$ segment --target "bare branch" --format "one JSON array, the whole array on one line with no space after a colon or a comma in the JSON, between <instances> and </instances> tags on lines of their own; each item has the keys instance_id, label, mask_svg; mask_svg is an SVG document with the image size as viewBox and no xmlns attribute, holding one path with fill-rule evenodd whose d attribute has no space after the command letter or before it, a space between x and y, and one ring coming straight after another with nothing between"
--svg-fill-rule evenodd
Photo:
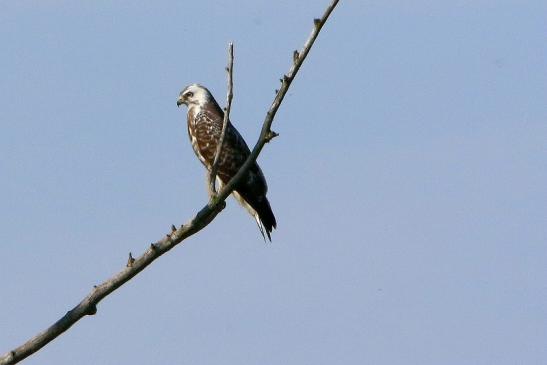
<instances>
[{"instance_id":1,"label":"bare branch","mask_svg":"<svg viewBox=\"0 0 547 365\"><path fill-rule=\"evenodd\" d=\"M256 160L262 149L267 142L272 139L271 134L271 125L278 110L291 84L313 45L323 26L340 0L333 0L327 8L323 15L320 19L314 19L314 27L310 35L306 41L302 50L298 53L298 57L295 56L297 52L293 52L293 64L287 74L281 79L281 86L276 95L266 115L259 138L250 155L234 177L233 176L229 183L225 185L218 195L218 199L223 201L231 194L235 187L247 172L251 166Z\"/></svg>"},{"instance_id":2,"label":"bare branch","mask_svg":"<svg viewBox=\"0 0 547 365\"><path fill-rule=\"evenodd\" d=\"M233 43L229 42L228 56L229 60L228 62L228 66L226 69L228 77L227 98L226 107L224 111L223 125L220 137L219 142L217 146L213 163L210 170L209 179L208 177L209 194L210 198L215 197L216 195L216 190L215 183L222 147L224 143L225 135L229 118L233 96L233 61L234 57L233 48Z\"/></svg>"},{"instance_id":3,"label":"bare branch","mask_svg":"<svg viewBox=\"0 0 547 365\"><path fill-rule=\"evenodd\" d=\"M37 351L59 336L86 315L95 315L98 303L107 296L138 274L159 257L192 235L198 232L208 225L225 206L225 200L232 192L237 184L248 171L257 158L265 144L277 135L270 128L276 113L289 87L314 43L320 31L339 0L333 0L321 18L314 20L314 29L297 57L293 57L293 64L288 73L282 79L282 84L274 99L266 115L259 138L251 154L235 176L230 181L219 193L216 197L210 199L207 205L202 208L193 218L183 225L167 234L164 238L154 243L138 258L129 257L131 264L101 284L94 287L85 298L50 327L35 336L20 346L0 357L0 365L8 365L15 364ZM224 119L223 132L227 123L231 99L231 71L229 77L228 104ZM215 160L219 157L219 148L217 148ZM233 53L231 53L230 69L233 62Z\"/></svg>"},{"instance_id":4,"label":"bare branch","mask_svg":"<svg viewBox=\"0 0 547 365\"><path fill-rule=\"evenodd\" d=\"M22 345L0 357L0 365L15 364L37 351L64 332L86 315L92 315L96 313L98 303L105 297L117 289L139 273L159 257L190 236L207 226L224 207L225 202L218 202L213 206L206 205L188 222L159 241L151 244L149 248L139 257L132 260L131 264L101 284L94 287L92 291L77 305L51 326L38 334Z\"/></svg>"}]
</instances>

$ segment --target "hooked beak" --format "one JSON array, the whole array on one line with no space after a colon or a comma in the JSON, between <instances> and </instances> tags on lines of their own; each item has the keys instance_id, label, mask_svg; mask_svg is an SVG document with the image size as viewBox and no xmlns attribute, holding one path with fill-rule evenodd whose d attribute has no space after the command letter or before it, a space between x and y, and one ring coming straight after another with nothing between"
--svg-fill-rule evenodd
<instances>
[{"instance_id":1,"label":"hooked beak","mask_svg":"<svg viewBox=\"0 0 547 365\"><path fill-rule=\"evenodd\" d=\"M179 106L185 103L184 102L182 96L179 96L178 100L177 101L177 107L181 107Z\"/></svg>"}]
</instances>

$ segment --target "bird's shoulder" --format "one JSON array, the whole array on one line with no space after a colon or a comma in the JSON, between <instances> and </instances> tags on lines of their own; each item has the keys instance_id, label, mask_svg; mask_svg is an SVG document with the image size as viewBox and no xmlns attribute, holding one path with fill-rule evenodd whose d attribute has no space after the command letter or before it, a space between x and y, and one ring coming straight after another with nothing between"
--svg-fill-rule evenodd
<instances>
[{"instance_id":1,"label":"bird's shoulder","mask_svg":"<svg viewBox=\"0 0 547 365\"><path fill-rule=\"evenodd\" d=\"M222 123L224 117L224 113L220 107L215 103L210 102L197 108L194 112L194 118L196 123L204 122L207 123Z\"/></svg>"}]
</instances>

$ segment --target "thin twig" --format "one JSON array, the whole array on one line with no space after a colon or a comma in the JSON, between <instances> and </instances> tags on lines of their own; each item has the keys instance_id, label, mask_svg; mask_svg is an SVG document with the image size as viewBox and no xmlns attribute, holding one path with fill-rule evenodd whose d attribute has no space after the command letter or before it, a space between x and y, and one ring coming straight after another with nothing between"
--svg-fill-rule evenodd
<instances>
[{"instance_id":1,"label":"thin twig","mask_svg":"<svg viewBox=\"0 0 547 365\"><path fill-rule=\"evenodd\" d=\"M98 303L103 299L139 273L154 261L190 236L207 226L225 206L224 200L231 194L235 186L248 171L251 165L255 162L263 147L276 134L270 128L276 113L289 87L326 21L339 0L333 0L325 12L321 19L314 20L314 29L297 57L293 58L293 64L288 73L282 80L282 85L266 115L259 138L251 154L238 172L219 193L216 199L212 199L189 221L157 242L151 244L145 252L128 266L103 283L94 287L84 299L51 326L38 334L20 346L0 357L0 365L8 365L15 364L37 351L59 336L86 315L92 315L96 313Z\"/></svg>"},{"instance_id":2,"label":"thin twig","mask_svg":"<svg viewBox=\"0 0 547 365\"><path fill-rule=\"evenodd\" d=\"M208 180L209 192L210 199L211 198L215 197L217 193L215 183L221 152L223 146L230 113L233 96L233 63L234 57L233 48L233 44L231 41L228 46L228 66L226 69L228 78L226 106L224 112L223 124L221 134L217 146L213 163L211 167Z\"/></svg>"},{"instance_id":3,"label":"thin twig","mask_svg":"<svg viewBox=\"0 0 547 365\"><path fill-rule=\"evenodd\" d=\"M270 130L276 113L287 92L290 85L294 79L313 45L323 26L340 0L333 0L327 8L320 19L314 19L314 27L310 35L306 41L301 51L297 54L293 51L293 64L288 72L281 80L281 86L274 99L265 117L259 138L250 155L238 171L219 193L217 198L222 201L228 197L245 174L257 158L265 144L278 134Z\"/></svg>"}]
</instances>

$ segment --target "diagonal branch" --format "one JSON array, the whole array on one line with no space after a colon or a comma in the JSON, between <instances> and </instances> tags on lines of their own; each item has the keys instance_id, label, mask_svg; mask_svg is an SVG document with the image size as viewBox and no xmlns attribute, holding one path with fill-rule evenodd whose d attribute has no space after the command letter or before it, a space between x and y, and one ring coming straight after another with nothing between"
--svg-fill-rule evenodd
<instances>
[{"instance_id":1,"label":"diagonal branch","mask_svg":"<svg viewBox=\"0 0 547 365\"><path fill-rule=\"evenodd\" d=\"M281 80L281 86L276 95L268 111L263 124L259 138L250 155L235 176L224 187L218 195L218 199L223 201L231 194L235 187L248 171L251 165L255 162L263 147L267 143L279 134L271 130L271 125L278 110L291 84L313 45L323 26L340 0L333 0L327 8L321 18L314 19L314 27L304 46L300 52L296 51L293 52L293 64L288 72Z\"/></svg>"},{"instance_id":2,"label":"diagonal branch","mask_svg":"<svg viewBox=\"0 0 547 365\"><path fill-rule=\"evenodd\" d=\"M228 84L226 108L225 107L224 113L223 124L219 142L217 146L213 163L211 167L208 179L209 193L210 198L214 197L217 193L215 183L222 147L224 143L225 135L229 118L233 96L233 62L234 58L233 47L233 43L229 42L228 56L229 60L228 62L228 66L226 69L228 77Z\"/></svg>"},{"instance_id":3,"label":"diagonal branch","mask_svg":"<svg viewBox=\"0 0 547 365\"><path fill-rule=\"evenodd\" d=\"M266 115L259 138L251 154L235 176L221 190L216 198L210 198L209 202L190 220L178 228L172 226L172 231L163 238L150 246L141 256L135 259L131 256L125 268L104 282L94 287L84 299L51 326L38 334L20 346L0 356L0 365L15 364L36 352L67 330L84 316L95 314L99 302L139 273L158 258L192 235L198 232L208 225L225 206L225 200L232 192L237 183L243 178L257 158L265 144L278 135L270 129L276 113L289 87L313 45L320 31L339 0L332 0L321 19L314 19L314 27L302 50L293 54L293 64L289 71L282 79L282 84L274 99ZM225 126L228 116L229 108L228 104L224 122Z\"/></svg>"}]
</instances>

